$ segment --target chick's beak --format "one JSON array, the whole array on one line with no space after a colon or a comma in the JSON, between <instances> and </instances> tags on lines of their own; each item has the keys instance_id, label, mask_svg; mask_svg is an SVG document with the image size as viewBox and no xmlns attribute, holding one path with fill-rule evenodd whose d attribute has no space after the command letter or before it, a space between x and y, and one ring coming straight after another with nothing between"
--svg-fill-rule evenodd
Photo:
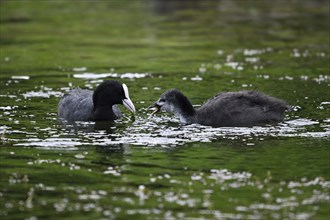
<instances>
[{"instance_id":1,"label":"chick's beak","mask_svg":"<svg viewBox=\"0 0 330 220\"><path fill-rule=\"evenodd\" d=\"M160 111L161 107L161 106L156 103L158 102L155 102L155 103L150 106L149 105L149 110L150 110L154 111L150 114L153 115Z\"/></svg>"},{"instance_id":2,"label":"chick's beak","mask_svg":"<svg viewBox=\"0 0 330 220\"><path fill-rule=\"evenodd\" d=\"M132 101L128 98L124 99L123 100L123 104L130 112L134 113L136 110L134 105Z\"/></svg>"}]
</instances>

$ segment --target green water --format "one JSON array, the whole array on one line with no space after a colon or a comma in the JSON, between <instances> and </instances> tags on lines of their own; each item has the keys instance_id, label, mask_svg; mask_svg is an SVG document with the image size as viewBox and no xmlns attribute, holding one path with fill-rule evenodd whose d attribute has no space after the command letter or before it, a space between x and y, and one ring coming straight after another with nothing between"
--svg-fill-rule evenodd
<instances>
[{"instance_id":1,"label":"green water","mask_svg":"<svg viewBox=\"0 0 330 220\"><path fill-rule=\"evenodd\" d=\"M330 115L329 110L330 6L328 1L164 1L160 0L148 1L3 1L0 4L0 206L0 219L235 219L328 219L330 215ZM175 116L166 113L149 118L148 108L166 89L178 88L189 97L194 105L199 105L218 92L255 89L285 100L295 109L287 114L283 123L273 126L246 128L212 128L195 125L181 126ZM128 85L131 97L137 109L135 122L123 107L124 117L113 124L82 123L77 126L63 125L57 121L57 105L61 96L71 88L79 87L92 89L105 79L117 79Z\"/></svg>"}]
</instances>

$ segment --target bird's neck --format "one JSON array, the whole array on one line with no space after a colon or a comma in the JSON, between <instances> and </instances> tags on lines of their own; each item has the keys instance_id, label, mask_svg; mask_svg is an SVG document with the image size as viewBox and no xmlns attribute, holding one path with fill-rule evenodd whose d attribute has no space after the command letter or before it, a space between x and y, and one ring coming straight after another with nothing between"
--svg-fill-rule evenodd
<instances>
[{"instance_id":1,"label":"bird's neck","mask_svg":"<svg viewBox=\"0 0 330 220\"><path fill-rule=\"evenodd\" d=\"M179 117L181 123L185 124L189 124L193 123L194 117L195 119L196 111L189 100L187 99L183 100L181 100L180 105L180 107L175 111L175 115L178 117Z\"/></svg>"},{"instance_id":2,"label":"bird's neck","mask_svg":"<svg viewBox=\"0 0 330 220\"><path fill-rule=\"evenodd\" d=\"M96 121L112 121L116 119L117 119L117 117L114 113L112 107L113 106L98 106L100 107L96 107L93 111L93 120Z\"/></svg>"}]
</instances>

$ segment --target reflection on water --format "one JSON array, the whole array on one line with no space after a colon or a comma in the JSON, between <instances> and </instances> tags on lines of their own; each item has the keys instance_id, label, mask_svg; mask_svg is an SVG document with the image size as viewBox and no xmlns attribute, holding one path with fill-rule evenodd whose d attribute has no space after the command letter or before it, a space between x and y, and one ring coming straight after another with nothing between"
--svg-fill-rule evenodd
<instances>
[{"instance_id":1,"label":"reflection on water","mask_svg":"<svg viewBox=\"0 0 330 220\"><path fill-rule=\"evenodd\" d=\"M60 123L63 128L68 134L72 133L73 134L79 134L90 133L96 131L102 131L106 133L107 134L111 134L116 132L116 126L115 128L116 123L111 121L107 121L87 122L82 121L72 122L68 122L64 120L59 120Z\"/></svg>"}]
</instances>

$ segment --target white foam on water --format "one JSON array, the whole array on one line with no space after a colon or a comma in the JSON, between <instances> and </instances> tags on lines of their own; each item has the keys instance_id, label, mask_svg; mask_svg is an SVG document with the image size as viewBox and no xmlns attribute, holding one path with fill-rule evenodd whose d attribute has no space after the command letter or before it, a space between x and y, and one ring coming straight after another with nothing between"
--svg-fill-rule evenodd
<instances>
[{"instance_id":1,"label":"white foam on water","mask_svg":"<svg viewBox=\"0 0 330 220\"><path fill-rule=\"evenodd\" d=\"M48 149L61 148L68 150L72 150L77 148L74 147L85 145L87 144L82 142L77 138L48 138L44 139L34 138L30 138L25 140L27 142L23 143L18 143L13 145L16 146L29 146L40 147L44 149Z\"/></svg>"},{"instance_id":2,"label":"white foam on water","mask_svg":"<svg viewBox=\"0 0 330 220\"><path fill-rule=\"evenodd\" d=\"M286 124L288 124L294 126L305 126L310 125L319 124L319 122L308 119L301 118L299 119L291 120L286 122Z\"/></svg>"},{"instance_id":3,"label":"white foam on water","mask_svg":"<svg viewBox=\"0 0 330 220\"><path fill-rule=\"evenodd\" d=\"M72 70L76 72L80 72L88 70L87 69L87 67L74 67Z\"/></svg>"},{"instance_id":4,"label":"white foam on water","mask_svg":"<svg viewBox=\"0 0 330 220\"><path fill-rule=\"evenodd\" d=\"M62 92L54 91L45 91L39 90L41 91L33 91L27 92L23 94L22 94L25 99L28 98L50 98L52 96L56 97L60 97L64 94Z\"/></svg>"},{"instance_id":5,"label":"white foam on water","mask_svg":"<svg viewBox=\"0 0 330 220\"><path fill-rule=\"evenodd\" d=\"M85 72L87 73L78 73L73 75L74 78L86 79L91 80L89 79L94 79L111 78L131 79L135 79L144 78L150 75L149 73L125 73L121 74L117 73L91 73Z\"/></svg>"},{"instance_id":6,"label":"white foam on water","mask_svg":"<svg viewBox=\"0 0 330 220\"><path fill-rule=\"evenodd\" d=\"M30 76L13 76L10 78L14 79L19 80L29 80L30 78Z\"/></svg>"}]
</instances>

